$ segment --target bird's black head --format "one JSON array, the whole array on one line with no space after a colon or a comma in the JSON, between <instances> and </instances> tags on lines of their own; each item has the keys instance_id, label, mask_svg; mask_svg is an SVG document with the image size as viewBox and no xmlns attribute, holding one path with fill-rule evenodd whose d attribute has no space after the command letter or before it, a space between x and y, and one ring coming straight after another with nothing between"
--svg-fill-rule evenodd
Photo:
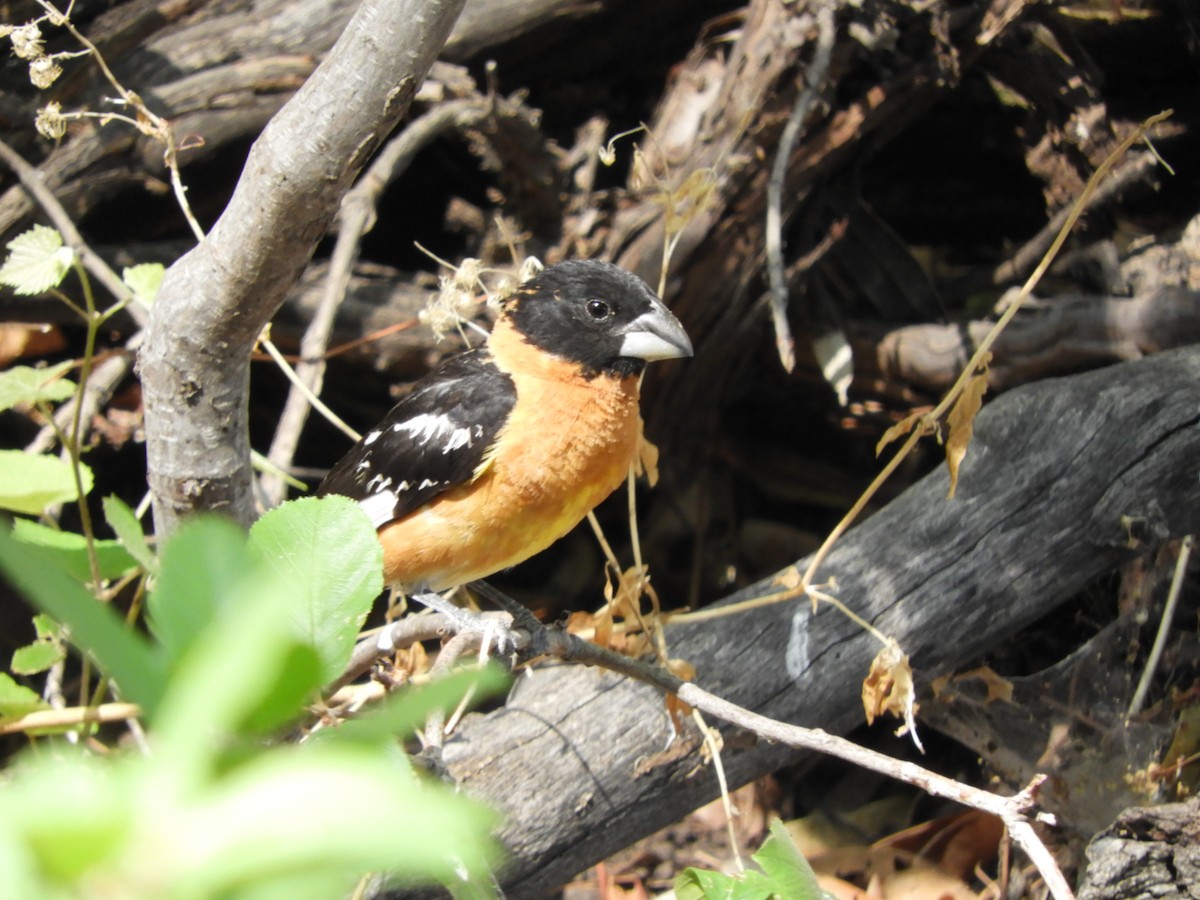
<instances>
[{"instance_id":1,"label":"bird's black head","mask_svg":"<svg viewBox=\"0 0 1200 900\"><path fill-rule=\"evenodd\" d=\"M554 355L580 363L589 377L606 372L624 377L639 373L647 361L692 356L692 345L681 324L643 280L604 261L568 261L547 268L522 285L502 306L516 329L535 345Z\"/></svg>"}]
</instances>

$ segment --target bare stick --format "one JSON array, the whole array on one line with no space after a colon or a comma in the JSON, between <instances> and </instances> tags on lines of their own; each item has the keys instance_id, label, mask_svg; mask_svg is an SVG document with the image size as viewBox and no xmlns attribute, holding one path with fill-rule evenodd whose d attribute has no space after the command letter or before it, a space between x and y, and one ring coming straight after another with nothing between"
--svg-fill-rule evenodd
<instances>
[{"instance_id":1,"label":"bare stick","mask_svg":"<svg viewBox=\"0 0 1200 900\"><path fill-rule=\"evenodd\" d=\"M795 726L762 716L710 693L657 665L626 657L558 629L545 626L519 604L482 582L476 582L471 587L512 613L517 627L529 632L531 650L571 662L599 666L636 679L679 698L696 709L751 732L767 740L828 755L919 788L932 795L942 797L1000 817L1015 842L1029 856L1056 900L1070 900L1074 894L1050 853L1030 825L1027 815L1034 806L1041 775L1016 796L1006 797L969 786L912 763L900 761L819 729ZM1038 814L1037 819L1053 824L1052 816Z\"/></svg>"},{"instance_id":2,"label":"bare stick","mask_svg":"<svg viewBox=\"0 0 1200 900\"><path fill-rule=\"evenodd\" d=\"M487 114L487 104L482 98L449 102L419 117L387 145L370 167L342 200L338 232L329 270L318 305L300 343L300 361L295 368L296 375L312 396L319 396L326 366L325 356L337 311L345 296L362 237L374 224L378 200L388 185L406 170L420 150L446 131L476 123ZM313 401L301 387L290 388L267 458L281 470L286 470L291 464ZM286 487L282 479L272 475L263 475L262 487L269 504L276 505L284 500Z\"/></svg>"},{"instance_id":3,"label":"bare stick","mask_svg":"<svg viewBox=\"0 0 1200 900\"><path fill-rule=\"evenodd\" d=\"M464 4L464 0L363 0L328 56L256 140L229 204L205 240L169 268L153 310L140 362L146 411L147 461L158 533L167 535L189 513L218 509L245 526L255 518L246 402L252 347L327 230L342 197L406 109Z\"/></svg>"},{"instance_id":4,"label":"bare stick","mask_svg":"<svg viewBox=\"0 0 1200 900\"><path fill-rule=\"evenodd\" d=\"M141 709L137 704L122 702L114 702L94 706L44 710L32 712L13 720L0 724L0 735L46 729L59 729L88 724L110 723L136 718L141 715Z\"/></svg>"},{"instance_id":5,"label":"bare stick","mask_svg":"<svg viewBox=\"0 0 1200 900\"><path fill-rule=\"evenodd\" d=\"M1168 595L1161 617L1155 640L1133 697L1130 702L1127 715L1131 717L1141 711L1143 705L1166 644L1183 584L1194 541L1192 535L1188 535L1182 540Z\"/></svg>"},{"instance_id":6,"label":"bare stick","mask_svg":"<svg viewBox=\"0 0 1200 900\"><path fill-rule=\"evenodd\" d=\"M767 266L770 285L770 305L780 359L786 371L791 372L795 364L794 341L787 318L788 290L782 250L782 198L789 160L805 119L829 66L834 40L833 4L821 4L816 13L818 31L815 54L805 74L805 81L781 136L767 189L767 213L766 236Z\"/></svg>"}]
</instances>

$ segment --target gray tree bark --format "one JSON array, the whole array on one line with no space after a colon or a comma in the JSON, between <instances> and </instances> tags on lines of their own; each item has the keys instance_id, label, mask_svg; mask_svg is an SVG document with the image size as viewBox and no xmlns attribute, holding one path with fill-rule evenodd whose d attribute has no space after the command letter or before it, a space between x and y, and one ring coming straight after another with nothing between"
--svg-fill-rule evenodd
<instances>
[{"instance_id":1,"label":"gray tree bark","mask_svg":"<svg viewBox=\"0 0 1200 900\"><path fill-rule=\"evenodd\" d=\"M257 337L303 269L337 209L340 199L375 149L402 116L449 33L465 0L365 0L324 62L256 141L231 201L205 241L169 269L154 309L140 363L144 391L148 466L158 535L169 534L181 516L197 510L221 511L247 526L254 518L246 411L250 352Z\"/></svg>"}]
</instances>

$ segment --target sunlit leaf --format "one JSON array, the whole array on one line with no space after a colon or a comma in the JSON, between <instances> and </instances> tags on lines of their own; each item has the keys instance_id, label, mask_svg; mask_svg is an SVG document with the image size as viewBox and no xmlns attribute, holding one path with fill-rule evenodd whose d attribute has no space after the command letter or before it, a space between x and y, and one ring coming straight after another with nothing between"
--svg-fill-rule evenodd
<instances>
[{"instance_id":1,"label":"sunlit leaf","mask_svg":"<svg viewBox=\"0 0 1200 900\"><path fill-rule=\"evenodd\" d=\"M0 570L30 603L70 629L73 642L87 649L109 676L117 681L124 699L138 703L149 711L157 704L165 683L166 672L161 660L142 636L128 627L113 608L98 601L79 584L57 566L52 555L44 549L19 542L7 533L0 531Z\"/></svg>"},{"instance_id":2,"label":"sunlit leaf","mask_svg":"<svg viewBox=\"0 0 1200 900\"><path fill-rule=\"evenodd\" d=\"M132 292L135 300L145 307L149 308L156 297L165 273L165 267L159 263L144 263L129 267L125 267L122 271L122 280Z\"/></svg>"},{"instance_id":3,"label":"sunlit leaf","mask_svg":"<svg viewBox=\"0 0 1200 900\"><path fill-rule=\"evenodd\" d=\"M74 257L73 251L63 245L62 237L55 229L36 224L29 230L13 239L8 245L9 254L0 270L0 283L9 286L19 295L36 295L58 286L71 267Z\"/></svg>"},{"instance_id":4,"label":"sunlit leaf","mask_svg":"<svg viewBox=\"0 0 1200 900\"><path fill-rule=\"evenodd\" d=\"M817 900L833 900L820 887L812 868L796 848L785 826L777 820L771 824L771 834L753 858L762 871L749 870L733 875L693 868L687 869L676 878L674 886L678 900Z\"/></svg>"},{"instance_id":5,"label":"sunlit leaf","mask_svg":"<svg viewBox=\"0 0 1200 900\"><path fill-rule=\"evenodd\" d=\"M78 492L70 464L56 457L27 453L17 450L0 450L0 508L31 515L40 515L48 506L77 500ZM81 462L80 475L85 494L92 488L93 478L90 468Z\"/></svg>"},{"instance_id":6,"label":"sunlit leaf","mask_svg":"<svg viewBox=\"0 0 1200 900\"><path fill-rule=\"evenodd\" d=\"M341 674L349 660L359 630L376 597L382 590L382 552L374 527L358 505L343 497L297 499L269 512L257 521L250 531L250 550L281 576L292 579L299 588L287 610L299 636L313 646L321 659L324 680L329 681Z\"/></svg>"},{"instance_id":7,"label":"sunlit leaf","mask_svg":"<svg viewBox=\"0 0 1200 900\"><path fill-rule=\"evenodd\" d=\"M79 534L55 529L27 519L17 519L13 526L13 536L21 542L45 548L60 567L78 581L88 582L92 576L86 538ZM115 579L138 565L133 557L116 540L94 540L93 545L102 579Z\"/></svg>"},{"instance_id":8,"label":"sunlit leaf","mask_svg":"<svg viewBox=\"0 0 1200 900\"><path fill-rule=\"evenodd\" d=\"M16 719L35 711L48 708L49 704L42 700L37 693L19 684L8 675L0 671L0 721Z\"/></svg>"},{"instance_id":9,"label":"sunlit leaf","mask_svg":"<svg viewBox=\"0 0 1200 900\"><path fill-rule=\"evenodd\" d=\"M114 495L103 498L102 505L106 521L116 535L119 542L132 557L149 572L157 572L157 559L147 542L141 525L133 511L119 498Z\"/></svg>"},{"instance_id":10,"label":"sunlit leaf","mask_svg":"<svg viewBox=\"0 0 1200 900\"><path fill-rule=\"evenodd\" d=\"M73 366L73 361L66 361L57 365L44 368L34 368L26 366L14 366L0 374L0 411L9 409L19 404L32 404L40 402L52 403L61 402L72 395L76 386L71 380L60 377Z\"/></svg>"},{"instance_id":11,"label":"sunlit leaf","mask_svg":"<svg viewBox=\"0 0 1200 900\"><path fill-rule=\"evenodd\" d=\"M170 537L162 549L159 575L146 603L147 623L151 632L161 643L171 659L177 661L216 616L221 605L232 603L235 590L252 564L245 549L245 532L226 519L206 517L189 521Z\"/></svg>"},{"instance_id":12,"label":"sunlit leaf","mask_svg":"<svg viewBox=\"0 0 1200 900\"><path fill-rule=\"evenodd\" d=\"M39 640L15 650L12 657L11 670L18 675L34 675L45 671L65 658L66 650L60 641Z\"/></svg>"}]
</instances>

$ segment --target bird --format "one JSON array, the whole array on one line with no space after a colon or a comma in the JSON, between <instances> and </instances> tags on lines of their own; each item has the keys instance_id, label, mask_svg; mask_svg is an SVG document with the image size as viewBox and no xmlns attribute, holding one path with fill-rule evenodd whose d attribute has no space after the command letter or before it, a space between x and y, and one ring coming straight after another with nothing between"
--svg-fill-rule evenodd
<instances>
[{"instance_id":1,"label":"bird","mask_svg":"<svg viewBox=\"0 0 1200 900\"><path fill-rule=\"evenodd\" d=\"M500 301L498 317L484 345L447 359L415 383L376 426L367 432L326 475L316 494L349 496L370 517L383 549L384 582L421 603L456 618L459 629L471 627L442 595L449 589L482 579L529 559L565 535L626 479L641 442L640 379L648 362L693 356L692 344L681 323L643 280L613 264L596 260L573 260L546 267Z\"/></svg>"}]
</instances>

